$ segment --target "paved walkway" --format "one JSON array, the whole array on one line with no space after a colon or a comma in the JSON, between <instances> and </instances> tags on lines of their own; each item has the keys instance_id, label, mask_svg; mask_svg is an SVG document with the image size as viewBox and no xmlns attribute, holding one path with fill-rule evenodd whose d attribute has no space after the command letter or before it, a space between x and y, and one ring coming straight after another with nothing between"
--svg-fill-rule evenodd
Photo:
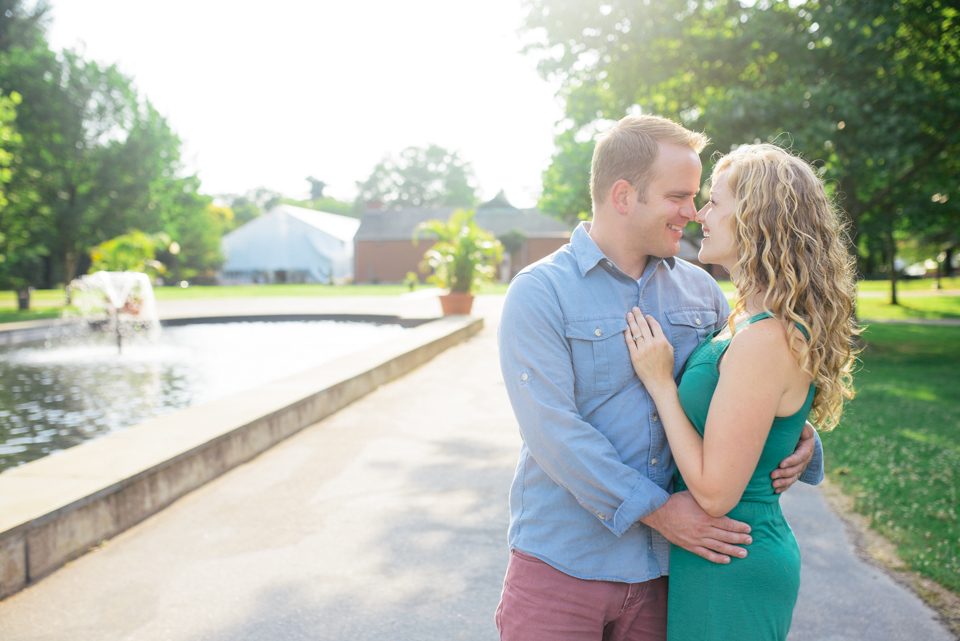
<instances>
[{"instance_id":1,"label":"paved walkway","mask_svg":"<svg viewBox=\"0 0 960 641\"><path fill-rule=\"evenodd\" d=\"M24 591L0 603L0 636L3 640L126 641L209 641L497 639L493 618L506 564L507 494L520 442L497 365L495 335L501 297L478 298L476 311L486 317L487 329L403 378L393 382L182 499L165 510ZM805 488L788 492L783 502L800 540L804 559L802 591L790 641L901 640L949 641L952 637L917 598L856 557L839 522L827 509L817 489Z\"/></svg>"}]
</instances>

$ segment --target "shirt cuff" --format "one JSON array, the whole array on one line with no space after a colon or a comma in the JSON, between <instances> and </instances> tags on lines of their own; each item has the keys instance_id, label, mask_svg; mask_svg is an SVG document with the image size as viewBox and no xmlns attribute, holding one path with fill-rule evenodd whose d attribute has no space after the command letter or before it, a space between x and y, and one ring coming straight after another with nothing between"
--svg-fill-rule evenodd
<instances>
[{"instance_id":1,"label":"shirt cuff","mask_svg":"<svg viewBox=\"0 0 960 641\"><path fill-rule=\"evenodd\" d=\"M642 476L630 495L623 501L617 510L611 523L607 523L608 527L615 535L620 536L636 522L663 506L669 498L669 493L647 477Z\"/></svg>"}]
</instances>

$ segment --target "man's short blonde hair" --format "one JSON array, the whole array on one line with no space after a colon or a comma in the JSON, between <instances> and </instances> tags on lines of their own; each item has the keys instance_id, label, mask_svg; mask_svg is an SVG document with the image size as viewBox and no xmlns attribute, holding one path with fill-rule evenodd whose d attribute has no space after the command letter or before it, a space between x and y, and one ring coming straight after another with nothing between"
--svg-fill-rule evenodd
<instances>
[{"instance_id":1,"label":"man's short blonde hair","mask_svg":"<svg viewBox=\"0 0 960 641\"><path fill-rule=\"evenodd\" d=\"M591 193L594 209L605 201L612 186L619 180L626 180L637 190L640 201L645 203L647 187L655 175L654 169L659 153L659 144L664 143L690 147L698 155L710 141L704 134L693 132L668 119L651 115L625 116L596 144L591 165Z\"/></svg>"}]
</instances>

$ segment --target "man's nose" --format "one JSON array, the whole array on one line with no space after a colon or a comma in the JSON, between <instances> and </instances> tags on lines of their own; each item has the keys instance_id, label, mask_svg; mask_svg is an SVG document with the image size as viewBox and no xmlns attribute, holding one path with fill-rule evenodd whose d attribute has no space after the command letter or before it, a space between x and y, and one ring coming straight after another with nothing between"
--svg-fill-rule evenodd
<instances>
[{"instance_id":1,"label":"man's nose","mask_svg":"<svg viewBox=\"0 0 960 641\"><path fill-rule=\"evenodd\" d=\"M686 199L680 209L680 214L688 220L694 220L697 215L697 211L692 197Z\"/></svg>"}]
</instances>

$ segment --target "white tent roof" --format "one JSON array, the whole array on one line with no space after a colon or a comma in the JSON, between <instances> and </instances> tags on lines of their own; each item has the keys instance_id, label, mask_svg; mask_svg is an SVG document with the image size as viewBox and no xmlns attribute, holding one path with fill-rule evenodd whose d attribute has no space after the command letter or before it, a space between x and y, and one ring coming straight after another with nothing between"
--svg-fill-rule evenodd
<instances>
[{"instance_id":1,"label":"white tent roof","mask_svg":"<svg viewBox=\"0 0 960 641\"><path fill-rule=\"evenodd\" d=\"M360 224L359 219L287 205L278 205L263 215L254 219L223 237L222 246L226 260L220 271L227 278L234 278L239 273L288 271L309 273L314 282L325 282L330 279L340 281L351 276L353 269L353 239Z\"/></svg>"},{"instance_id":2,"label":"white tent roof","mask_svg":"<svg viewBox=\"0 0 960 641\"><path fill-rule=\"evenodd\" d=\"M320 230L345 242L352 242L360 224L360 220L340 215L295 206L287 204L279 204L270 210L270 213L280 211L296 218Z\"/></svg>"}]
</instances>

